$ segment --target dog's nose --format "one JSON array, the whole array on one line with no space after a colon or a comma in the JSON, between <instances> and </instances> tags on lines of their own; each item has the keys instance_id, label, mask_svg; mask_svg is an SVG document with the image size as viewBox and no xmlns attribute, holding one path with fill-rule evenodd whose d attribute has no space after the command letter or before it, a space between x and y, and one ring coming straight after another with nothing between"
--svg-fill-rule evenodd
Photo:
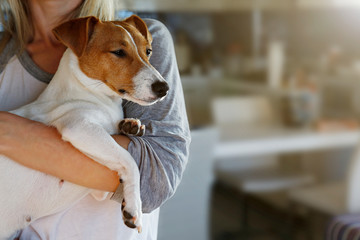
<instances>
[{"instance_id":1,"label":"dog's nose","mask_svg":"<svg viewBox=\"0 0 360 240\"><path fill-rule=\"evenodd\" d=\"M167 93L169 89L169 87L167 83L163 81L157 81L155 82L151 85L152 89L152 90L156 95L156 96L160 98L165 96Z\"/></svg>"}]
</instances>

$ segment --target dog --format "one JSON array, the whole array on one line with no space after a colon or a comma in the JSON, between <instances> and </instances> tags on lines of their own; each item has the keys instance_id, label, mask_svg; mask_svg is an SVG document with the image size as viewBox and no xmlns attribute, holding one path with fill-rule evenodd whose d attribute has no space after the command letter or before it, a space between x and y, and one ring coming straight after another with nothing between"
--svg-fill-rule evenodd
<instances>
[{"instance_id":1,"label":"dog","mask_svg":"<svg viewBox=\"0 0 360 240\"><path fill-rule=\"evenodd\" d=\"M34 102L11 112L18 115L56 127L62 136L63 140L69 142L83 153L112 170L117 171L121 180L124 195L123 210L123 218L126 225L141 231L142 217L140 193L140 179L138 167L128 151L117 144L110 135L118 133L119 123L123 132L138 135L144 134L144 128L137 119L123 119L123 112L121 106L123 98L144 106L151 105L163 99L167 94L169 87L165 80L160 74L149 62L152 51L151 46L152 38L143 20L134 15L123 21L115 21L103 22L94 17L81 18L68 21L55 28L53 32L58 40L64 44L67 48L60 62L58 70L50 83L41 95ZM104 199L108 193L102 193L73 184L34 170L26 168L4 156L0 156L0 191L3 195L0 199L0 212L3 219L0 224L0 239L5 239L37 219L67 209L89 193L99 200Z\"/></svg>"}]
</instances>

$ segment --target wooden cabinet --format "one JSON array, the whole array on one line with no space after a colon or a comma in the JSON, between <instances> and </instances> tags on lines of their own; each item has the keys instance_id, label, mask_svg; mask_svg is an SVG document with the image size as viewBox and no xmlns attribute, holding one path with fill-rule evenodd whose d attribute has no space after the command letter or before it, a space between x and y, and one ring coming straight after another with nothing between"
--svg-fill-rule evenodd
<instances>
[{"instance_id":1,"label":"wooden cabinet","mask_svg":"<svg viewBox=\"0 0 360 240\"><path fill-rule=\"evenodd\" d=\"M307 9L334 8L360 8L360 1L358 0L296 0L296 6L300 9Z\"/></svg>"},{"instance_id":2,"label":"wooden cabinet","mask_svg":"<svg viewBox=\"0 0 360 240\"><path fill-rule=\"evenodd\" d=\"M154 0L135 0L128 3L129 9L136 11L150 12L154 11L161 12L193 12L191 11L200 12L207 12L230 11L240 11L256 9L271 10L276 10L280 9L285 10L290 7L291 7L294 1L292 0L220 0Z\"/></svg>"},{"instance_id":3,"label":"wooden cabinet","mask_svg":"<svg viewBox=\"0 0 360 240\"><path fill-rule=\"evenodd\" d=\"M131 10L145 12L224 12L245 11L257 9L264 10L287 10L295 8L300 9L311 9L344 8L360 8L360 0L132 0L134 1L127 0L127 8Z\"/></svg>"}]
</instances>

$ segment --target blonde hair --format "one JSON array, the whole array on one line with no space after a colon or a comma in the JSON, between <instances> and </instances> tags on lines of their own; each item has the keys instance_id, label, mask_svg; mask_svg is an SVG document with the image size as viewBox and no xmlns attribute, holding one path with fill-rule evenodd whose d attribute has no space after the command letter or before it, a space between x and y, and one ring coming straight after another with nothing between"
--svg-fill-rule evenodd
<instances>
[{"instance_id":1,"label":"blonde hair","mask_svg":"<svg viewBox=\"0 0 360 240\"><path fill-rule=\"evenodd\" d=\"M23 50L28 42L32 39L34 33L28 4L26 0L0 0L0 20L2 25L4 29L4 35L0 42L0 53L10 38L14 38L16 42L19 52ZM90 16L95 16L104 21L114 20L116 0L85 0L68 16L72 18Z\"/></svg>"}]
</instances>

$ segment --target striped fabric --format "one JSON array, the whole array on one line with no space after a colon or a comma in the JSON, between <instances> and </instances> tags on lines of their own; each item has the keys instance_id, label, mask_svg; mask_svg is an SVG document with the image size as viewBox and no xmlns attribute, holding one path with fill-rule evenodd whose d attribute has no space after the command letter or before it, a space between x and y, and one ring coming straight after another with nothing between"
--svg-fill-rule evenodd
<instances>
[{"instance_id":1,"label":"striped fabric","mask_svg":"<svg viewBox=\"0 0 360 240\"><path fill-rule=\"evenodd\" d=\"M338 216L332 219L327 228L326 235L326 240L360 240L360 214L350 214L346 215Z\"/></svg>"}]
</instances>

